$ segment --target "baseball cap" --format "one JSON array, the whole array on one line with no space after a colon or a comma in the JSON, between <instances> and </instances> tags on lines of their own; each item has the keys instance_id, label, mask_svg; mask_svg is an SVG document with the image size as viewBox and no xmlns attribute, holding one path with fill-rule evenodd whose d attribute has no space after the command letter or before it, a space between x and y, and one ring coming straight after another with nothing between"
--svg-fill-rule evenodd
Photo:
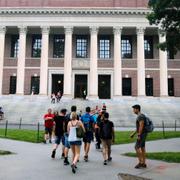
<instances>
[{"instance_id":1,"label":"baseball cap","mask_svg":"<svg viewBox=\"0 0 180 180\"><path fill-rule=\"evenodd\" d=\"M137 109L139 109L140 111L141 108L139 104L136 104L132 106L132 108Z\"/></svg>"}]
</instances>

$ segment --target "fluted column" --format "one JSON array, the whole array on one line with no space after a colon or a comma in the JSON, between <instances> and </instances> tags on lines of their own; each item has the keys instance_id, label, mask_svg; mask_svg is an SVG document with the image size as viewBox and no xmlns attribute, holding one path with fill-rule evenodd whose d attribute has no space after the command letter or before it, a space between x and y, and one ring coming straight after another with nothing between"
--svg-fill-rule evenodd
<instances>
[{"instance_id":1,"label":"fluted column","mask_svg":"<svg viewBox=\"0 0 180 180\"><path fill-rule=\"evenodd\" d=\"M25 94L24 93L24 86L25 70L25 64L26 48L26 41L27 27L19 27L19 47L18 56L17 73L17 79L16 94L21 95Z\"/></svg>"},{"instance_id":2,"label":"fluted column","mask_svg":"<svg viewBox=\"0 0 180 180\"><path fill-rule=\"evenodd\" d=\"M122 95L122 69L121 52L121 37L122 27L114 27L114 95L113 99L120 98Z\"/></svg>"},{"instance_id":3,"label":"fluted column","mask_svg":"<svg viewBox=\"0 0 180 180\"><path fill-rule=\"evenodd\" d=\"M98 34L98 27L90 27L90 35L91 33L90 42L90 80L89 87L90 85L89 91L89 95L88 99L94 100L98 99L98 77L97 68L98 64L97 61L98 57L97 56L98 46L98 42L97 38Z\"/></svg>"},{"instance_id":4,"label":"fluted column","mask_svg":"<svg viewBox=\"0 0 180 180\"><path fill-rule=\"evenodd\" d=\"M0 26L0 96L2 93L2 89L3 75L3 69L4 55L5 40L6 27L2 26Z\"/></svg>"},{"instance_id":5,"label":"fluted column","mask_svg":"<svg viewBox=\"0 0 180 180\"><path fill-rule=\"evenodd\" d=\"M145 64L144 47L144 31L145 29L141 27L139 28L137 28L137 72L138 70L137 75L138 92L138 96L145 96Z\"/></svg>"},{"instance_id":6,"label":"fluted column","mask_svg":"<svg viewBox=\"0 0 180 180\"><path fill-rule=\"evenodd\" d=\"M49 34L50 28L48 27L42 27L42 44L41 55L40 72L40 95L47 95L47 91L48 77L48 59L49 43Z\"/></svg>"},{"instance_id":7,"label":"fluted column","mask_svg":"<svg viewBox=\"0 0 180 180\"><path fill-rule=\"evenodd\" d=\"M65 27L65 49L64 66L64 89L63 98L72 99L72 87L71 82L72 84L72 41L73 27Z\"/></svg>"},{"instance_id":8,"label":"fluted column","mask_svg":"<svg viewBox=\"0 0 180 180\"><path fill-rule=\"evenodd\" d=\"M159 53L160 69L160 96L168 96L168 76L167 61L167 51L163 51L159 49ZM164 33L160 31L159 32L159 42L161 43L166 41L166 38L165 33Z\"/></svg>"}]
</instances>

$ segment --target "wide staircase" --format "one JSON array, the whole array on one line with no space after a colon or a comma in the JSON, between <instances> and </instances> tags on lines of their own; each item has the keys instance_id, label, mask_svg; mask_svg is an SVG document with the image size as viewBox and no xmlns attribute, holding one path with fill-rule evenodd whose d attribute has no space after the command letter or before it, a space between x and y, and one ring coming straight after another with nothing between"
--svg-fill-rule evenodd
<instances>
[{"instance_id":1,"label":"wide staircase","mask_svg":"<svg viewBox=\"0 0 180 180\"><path fill-rule=\"evenodd\" d=\"M94 109L97 104L102 109L102 103L106 103L107 110L110 114L110 119L114 122L116 127L134 127L135 123L135 116L132 111L132 105L136 104L140 104L142 107L142 112L148 115L153 121L156 126L161 126L163 120L166 125L174 125L175 121L180 127L180 98L165 98L145 97L141 98L133 97L122 97L122 99L116 101L110 100L105 100L91 101L79 99L75 99L70 101L65 100L59 101L61 103L51 104L51 100L49 97L39 96L17 96L10 95L6 96L0 96L0 106L2 106L5 114L5 118L0 123L6 120L10 123L19 123L21 118L23 124L37 124L37 122L43 125L43 116L47 111L48 108L52 108L54 110L58 110L58 111L62 108L67 108L69 112L72 105L77 105L77 111L78 113L81 109L84 113L86 105Z\"/></svg>"}]
</instances>

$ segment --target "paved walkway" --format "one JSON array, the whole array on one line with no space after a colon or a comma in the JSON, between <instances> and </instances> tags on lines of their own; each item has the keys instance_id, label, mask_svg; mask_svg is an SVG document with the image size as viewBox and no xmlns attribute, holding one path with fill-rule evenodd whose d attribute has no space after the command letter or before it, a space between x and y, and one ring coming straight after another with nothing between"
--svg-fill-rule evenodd
<instances>
[{"instance_id":1,"label":"paved walkway","mask_svg":"<svg viewBox=\"0 0 180 180\"><path fill-rule=\"evenodd\" d=\"M47 145L41 144L35 144L4 139L0 139L0 150L7 150L17 153L13 155L0 156L0 180L35 180L39 179L44 180L86 180L94 180L92 179L100 180L100 178L103 180L118 180L117 173L127 173L144 177L160 180L179 180L180 174L180 164L171 163L167 163L160 161L148 160L148 168L145 170L138 170L134 169L134 166L137 162L136 158L132 158L126 157L119 155L125 152L132 152L134 144L121 145L117 145L112 147L112 152L113 162L108 164L107 166L103 166L102 156L101 152L96 151L93 144L91 149L90 156L90 161L86 164L82 159L83 154L78 165L78 170L76 174L72 174L70 166L63 166L63 160L60 159L60 151L57 152L57 158L53 160L50 157L51 153L52 145L48 144ZM150 151L180 151L180 138L175 139L163 140L149 142L147 144L147 149L150 153Z\"/></svg>"}]
</instances>

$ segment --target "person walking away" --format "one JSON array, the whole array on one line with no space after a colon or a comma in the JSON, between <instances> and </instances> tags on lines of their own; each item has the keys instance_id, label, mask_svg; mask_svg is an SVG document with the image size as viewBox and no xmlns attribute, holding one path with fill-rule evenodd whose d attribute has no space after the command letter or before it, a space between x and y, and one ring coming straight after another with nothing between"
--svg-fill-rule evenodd
<instances>
[{"instance_id":1,"label":"person walking away","mask_svg":"<svg viewBox=\"0 0 180 180\"><path fill-rule=\"evenodd\" d=\"M81 138L78 138L77 135L76 129L81 126L84 132L85 132L85 129L81 121L77 120L77 114L74 112L72 112L71 115L71 120L68 124L68 127L67 127L69 135L68 139L69 141L73 156L72 154L72 166L71 164L72 172L75 173L76 173L77 163L79 159L80 155L80 147L82 143L82 142Z\"/></svg>"},{"instance_id":2,"label":"person walking away","mask_svg":"<svg viewBox=\"0 0 180 180\"><path fill-rule=\"evenodd\" d=\"M63 141L62 142L64 146L64 150L62 154L62 156L64 159L64 165L69 165L68 156L69 151L70 147L70 145L68 139L69 133L68 135L67 127L70 120L71 122L70 116L72 112L75 112L76 113L77 108L76 106L72 106L71 109L71 113L68 113L66 116L65 120L64 133ZM79 121L79 117L77 114L77 118Z\"/></svg>"},{"instance_id":3,"label":"person walking away","mask_svg":"<svg viewBox=\"0 0 180 180\"><path fill-rule=\"evenodd\" d=\"M104 121L101 121L100 126L100 137L102 142L103 150L104 165L108 165L107 164L108 161L112 161L111 152L111 148L112 142L113 144L115 139L114 130L114 126L113 122L109 120L109 113L105 112L107 113L104 113Z\"/></svg>"},{"instance_id":4,"label":"person walking away","mask_svg":"<svg viewBox=\"0 0 180 180\"><path fill-rule=\"evenodd\" d=\"M53 146L53 150L51 156L53 158L55 158L56 150L58 147L63 137L64 132L65 116L67 111L66 109L62 109L59 115L58 114L54 117L55 129L55 144Z\"/></svg>"},{"instance_id":5,"label":"person walking away","mask_svg":"<svg viewBox=\"0 0 180 180\"><path fill-rule=\"evenodd\" d=\"M91 110L90 107L86 107L86 112L81 118L81 120L84 126L86 131L85 130L85 135L83 139L84 145L84 151L85 153L84 158L85 162L88 162L88 155L90 148L91 141L93 140L93 130L94 120L92 116L90 114Z\"/></svg>"},{"instance_id":6,"label":"person walking away","mask_svg":"<svg viewBox=\"0 0 180 180\"><path fill-rule=\"evenodd\" d=\"M4 118L4 114L3 109L4 108L0 107L0 120L3 120Z\"/></svg>"},{"instance_id":7,"label":"person walking away","mask_svg":"<svg viewBox=\"0 0 180 180\"><path fill-rule=\"evenodd\" d=\"M49 138L49 143L51 143L51 140L53 128L54 122L53 123L54 118L54 114L52 114L52 109L49 108L48 111L48 113L44 115L44 117L45 125L44 123L45 129L44 141L45 145L47 141Z\"/></svg>"},{"instance_id":8,"label":"person walking away","mask_svg":"<svg viewBox=\"0 0 180 180\"><path fill-rule=\"evenodd\" d=\"M136 133L137 135L137 140L135 146L135 148L139 163L138 161L138 164L134 167L138 169L141 168L145 168L147 167L146 162L146 156L145 143L147 135L147 131L146 133L145 128L146 119L145 115L141 113L141 106L137 104L133 106L132 106L134 114L138 115L137 116L136 121L136 131L132 133L130 137L133 138Z\"/></svg>"}]
</instances>

